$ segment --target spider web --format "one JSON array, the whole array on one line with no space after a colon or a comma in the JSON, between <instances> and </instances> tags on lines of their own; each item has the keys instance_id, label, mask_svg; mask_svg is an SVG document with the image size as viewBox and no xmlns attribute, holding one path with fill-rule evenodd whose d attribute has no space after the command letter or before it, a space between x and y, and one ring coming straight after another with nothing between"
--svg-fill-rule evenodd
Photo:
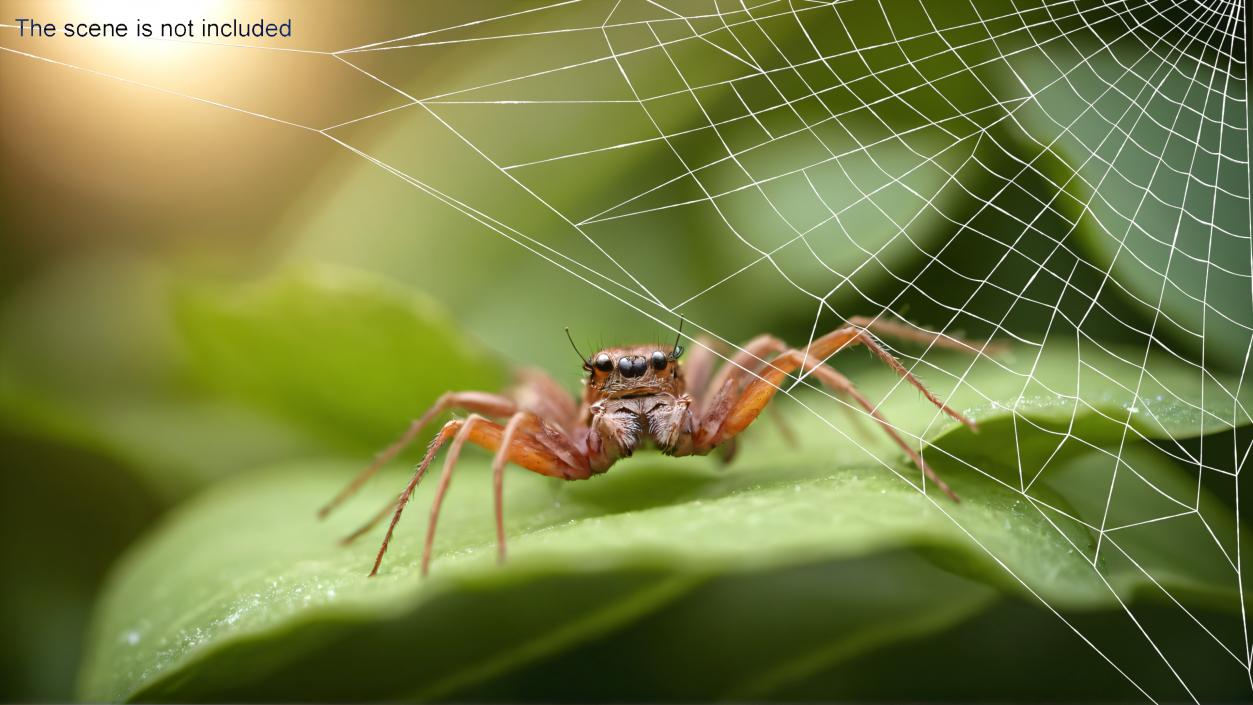
<instances>
[{"instance_id":1,"label":"spider web","mask_svg":"<svg viewBox=\"0 0 1253 705\"><path fill-rule=\"evenodd\" d=\"M1013 2L938 3L786 0L681 2L565 0L331 51L215 44L216 49L290 53L340 69L395 96L389 108L331 118L264 108L7 47L3 51L233 110L321 135L671 331L682 312L692 330L735 350L735 343L704 324L713 303L764 297L765 305L813 313L810 341L857 313L893 319L915 311L944 331L1012 340L1018 365L984 355L956 364L944 356L893 349L894 354L941 392L965 393L969 408L1013 398L1013 436L1051 438L1043 463L1016 446L1017 467L999 474L932 445L927 456L965 466L1014 492L1089 561L1137 634L1192 701L1194 684L1179 666L1181 655L1153 633L1099 566L1112 559L1130 564L1217 654L1253 674L1253 654L1246 611L1239 526L1239 476L1249 451L1233 434L1250 417L1240 398L1253 344L1253 305L1245 19L1243 1ZM1146 527L1181 530L1203 531L1241 605L1236 625L1188 608L1125 536ZM707 279L689 291L628 244L628 233L651 229L677 239L695 221L712 231L717 252L675 256ZM918 486L932 504L1148 699L1157 699L1109 648L1096 643L955 517L947 501L870 449L883 468ZM1077 447L1101 472L1082 513L1036 490L1074 457ZM373 134L407 123L459 149L457 160L369 152ZM865 442L812 403L848 404L802 375L782 390L850 444ZM428 51L452 46L468 57L489 48L509 59L465 66L453 79L415 70ZM1199 414L1204 433L1230 432L1191 441L1155 439L1148 429L1169 426L1171 408ZM1206 482L1231 488L1236 500L1234 526L1223 526L1201 501ZM1090 383L1117 386L1136 400L1116 414L1079 394ZM1200 381L1200 403L1171 392L1179 377L1160 374L1155 360L1169 360ZM1190 469L1196 483L1181 490L1150 470L1160 455ZM1109 423L1104 443L1092 443L1072 429L1080 411ZM594 191L579 184L582 173L634 173L628 184ZM1046 424L1029 413L1041 399L1071 403L1069 418ZM1003 390L980 389L971 376L992 366L1013 382ZM897 428L914 445L947 423L937 411L925 427ZM1046 359L1067 359L1067 378L1044 372ZM1132 486L1154 501L1129 509ZM1075 541L1075 525L1096 536L1092 547ZM598 125L575 134L561 125ZM882 396L906 391L899 381Z\"/></svg>"}]
</instances>

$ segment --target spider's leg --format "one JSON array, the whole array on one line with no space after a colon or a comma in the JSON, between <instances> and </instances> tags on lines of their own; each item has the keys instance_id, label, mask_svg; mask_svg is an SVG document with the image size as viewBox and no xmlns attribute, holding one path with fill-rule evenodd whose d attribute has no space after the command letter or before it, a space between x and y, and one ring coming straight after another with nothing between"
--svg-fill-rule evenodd
<instances>
[{"instance_id":1,"label":"spider's leg","mask_svg":"<svg viewBox=\"0 0 1253 705\"><path fill-rule=\"evenodd\" d=\"M762 367L769 364L766 358L775 356L787 350L789 346L779 338L765 333L749 341L728 360L709 381L706 387L699 392L698 401L710 401L710 394L721 390L728 379L736 380L736 392L741 381L749 376L755 376Z\"/></svg>"},{"instance_id":2,"label":"spider's leg","mask_svg":"<svg viewBox=\"0 0 1253 705\"><path fill-rule=\"evenodd\" d=\"M498 560L503 562L507 553L503 519L503 488L504 470L509 460L507 451L513 444L513 440L518 433L531 434L545 428L544 419L548 419L560 429L571 429L578 421L580 409L574 398L546 372L540 369L524 369L519 374L519 384L513 394L519 410L511 416L505 427L501 444L493 459L493 496L498 548ZM586 467L587 460L566 434L553 431L544 435L557 437L565 443L555 443L565 459L577 472L579 467Z\"/></svg>"},{"instance_id":3,"label":"spider's leg","mask_svg":"<svg viewBox=\"0 0 1253 705\"><path fill-rule=\"evenodd\" d=\"M554 458L565 465L567 479L578 479L589 475L587 457L565 433L545 423L542 417L528 411L521 411L510 418L504 428L501 443L494 456L492 465L494 514L497 533L498 561L503 562L506 556L506 541L503 516L503 492L504 470L510 459L508 450L514 446L516 438L523 437L545 447Z\"/></svg>"},{"instance_id":4,"label":"spider's leg","mask_svg":"<svg viewBox=\"0 0 1253 705\"><path fill-rule=\"evenodd\" d=\"M702 420L702 428L717 427L717 431L701 440L709 449L736 436L751 424L770 402L786 376L796 370L804 368L811 371L826 386L852 398L872 416L930 479L953 499L958 500L950 488L925 463L921 457L896 431L892 426L847 378L822 363L821 359L792 348L771 362L771 367L760 378L752 381L738 398L721 406L722 419L714 417Z\"/></svg>"},{"instance_id":5,"label":"spider's leg","mask_svg":"<svg viewBox=\"0 0 1253 705\"><path fill-rule=\"evenodd\" d=\"M1008 347L1004 342L985 340L973 340L927 330L896 320L855 316L846 321L847 325L868 330L881 337L950 349L975 354L982 353L990 355L1005 352Z\"/></svg>"},{"instance_id":6,"label":"spider's leg","mask_svg":"<svg viewBox=\"0 0 1253 705\"><path fill-rule=\"evenodd\" d=\"M683 374L686 390L693 396L693 407L698 408L706 395L710 380L718 361L718 353L723 347L720 342L710 336L702 335L696 338L683 365Z\"/></svg>"},{"instance_id":7,"label":"spider's leg","mask_svg":"<svg viewBox=\"0 0 1253 705\"><path fill-rule=\"evenodd\" d=\"M578 403L568 391L543 370L531 368L519 372L519 384L515 387L511 396L517 403L517 410L524 410L564 428L570 428L576 423L579 413Z\"/></svg>"},{"instance_id":8,"label":"spider's leg","mask_svg":"<svg viewBox=\"0 0 1253 705\"><path fill-rule=\"evenodd\" d=\"M711 450L716 444L712 441L719 436L719 431L740 395L733 379L727 379L715 393L709 403L695 417L694 423L695 427L693 438L694 447L698 452Z\"/></svg>"},{"instance_id":9,"label":"spider's leg","mask_svg":"<svg viewBox=\"0 0 1253 705\"><path fill-rule=\"evenodd\" d=\"M487 422L486 418L472 413L463 423L460 429L455 435L447 453L431 507L421 563L421 574L424 578L428 573L438 519L444 498L449 487L453 472L464 444L478 424ZM507 453L508 447L502 442L499 450Z\"/></svg>"},{"instance_id":10,"label":"spider's leg","mask_svg":"<svg viewBox=\"0 0 1253 705\"><path fill-rule=\"evenodd\" d=\"M348 534L343 537L339 541L341 545L346 545L350 544L363 535L367 533L395 510L397 504L400 500L400 495L379 509L370 519Z\"/></svg>"},{"instance_id":11,"label":"spider's leg","mask_svg":"<svg viewBox=\"0 0 1253 705\"><path fill-rule=\"evenodd\" d=\"M494 514L497 534L498 554L498 562L504 563L506 552L506 541L504 529L503 508L503 488L504 470L508 460L508 455L507 451L520 427L524 425L531 426L534 422L534 417L521 411L511 417L505 427L502 442L493 459L492 470Z\"/></svg>"},{"instance_id":12,"label":"spider's leg","mask_svg":"<svg viewBox=\"0 0 1253 705\"><path fill-rule=\"evenodd\" d=\"M787 350L788 346L781 339L765 333L752 339L721 366L716 375L706 379L700 387L694 389L693 414L699 418L708 418L725 414L725 409L739 393L745 378L757 376L762 366L769 364L766 359ZM791 446L798 445L796 438L780 413L772 412L785 441ZM697 439L711 437L717 430L717 426L697 428ZM722 456L727 462L733 454ZM713 411L721 408L722 412Z\"/></svg>"},{"instance_id":13,"label":"spider's leg","mask_svg":"<svg viewBox=\"0 0 1253 705\"><path fill-rule=\"evenodd\" d=\"M932 482L954 501L961 501L953 491L923 459L919 453L902 438L895 428L878 410L876 406L866 399L851 381L833 368L814 361L806 365L823 384L834 390L838 389L854 400L878 423L897 446L901 448Z\"/></svg>"},{"instance_id":14,"label":"spider's leg","mask_svg":"<svg viewBox=\"0 0 1253 705\"><path fill-rule=\"evenodd\" d=\"M503 442L505 427L477 415L473 415L465 420L455 419L445 424L433 440L408 485L395 502L392 519L377 556L371 575L376 574L404 509L439 449L450 440L455 441L444 467L432 512L424 555L424 574L435 535L433 529L461 446L467 441L491 451L503 448L508 452L507 460L536 473L568 480L585 478L591 475L582 454L574 459L583 461L583 465L572 465L565 454L554 451L545 440L536 435L514 437L507 446Z\"/></svg>"},{"instance_id":15,"label":"spider's leg","mask_svg":"<svg viewBox=\"0 0 1253 705\"><path fill-rule=\"evenodd\" d=\"M512 400L503 396L482 392L469 391L444 393L429 409L413 422L399 439L376 456L375 460L360 472L330 501L318 510L318 517L324 518L341 503L356 493L365 482L413 441L421 429L440 414L450 409L461 408L494 417L504 417L514 413L516 406ZM393 505L389 504L381 512L384 517ZM354 532L346 541L356 536L360 532ZM364 528L372 526L373 521Z\"/></svg>"},{"instance_id":16,"label":"spider's leg","mask_svg":"<svg viewBox=\"0 0 1253 705\"><path fill-rule=\"evenodd\" d=\"M451 438L456 435L465 422L461 420L452 420L445 424L431 442L422 460L415 470L413 477L394 503L393 516L369 576L376 576L383 557L386 552L398 521L414 491L425 474L439 448ZM373 520L352 534L346 541L360 535L373 526L379 517L377 516Z\"/></svg>"},{"instance_id":17,"label":"spider's leg","mask_svg":"<svg viewBox=\"0 0 1253 705\"><path fill-rule=\"evenodd\" d=\"M708 396L709 390L717 390L712 399L704 399L710 403L709 409L719 406L725 407L741 392L745 379L759 377L761 369L772 364L767 358L772 358L787 351L789 347L784 341L767 333L751 340L724 365L702 393ZM800 445L780 409L774 409L771 413L786 443L791 446ZM842 404L840 408L857 432L869 436L858 415L854 414L851 408ZM707 438L717 431L717 426L704 430ZM697 405L696 414L708 411L706 407ZM833 390L838 396L846 397L842 390Z\"/></svg>"},{"instance_id":18,"label":"spider's leg","mask_svg":"<svg viewBox=\"0 0 1253 705\"><path fill-rule=\"evenodd\" d=\"M698 344L691 354L685 369L686 382L693 399L692 410L697 416L730 376L755 375L762 366L769 364L767 358L789 349L785 342L771 335L762 335L750 341L740 350L719 368L715 377L716 354L715 350L723 347L715 340L704 335L697 339ZM780 414L776 419L781 433L790 445L797 445L796 438L784 418Z\"/></svg>"},{"instance_id":19,"label":"spider's leg","mask_svg":"<svg viewBox=\"0 0 1253 705\"><path fill-rule=\"evenodd\" d=\"M845 326L815 340L807 349L807 356L822 362L834 354L852 345L864 345L883 362L902 378L922 393L925 398L950 417L960 422L973 430L978 430L975 422L947 405L937 397L890 353L869 333L865 329L852 326Z\"/></svg>"},{"instance_id":20,"label":"spider's leg","mask_svg":"<svg viewBox=\"0 0 1253 705\"><path fill-rule=\"evenodd\" d=\"M864 329L847 325L813 341L804 352L796 351L800 356L788 370L781 369L781 358L776 358L764 372L746 388L738 405L743 409L751 408L758 397L768 401L786 375L812 360L817 363L825 362L827 358L849 346L860 344L865 346L901 377L917 389L932 403L946 414L973 429L978 430L974 422L939 399L893 356L888 352ZM747 426L761 409L757 409L745 421L742 426Z\"/></svg>"},{"instance_id":21,"label":"spider's leg","mask_svg":"<svg viewBox=\"0 0 1253 705\"><path fill-rule=\"evenodd\" d=\"M588 476L579 472L579 468L568 465L550 451L539 437L530 434L523 439L516 436L523 424L529 429L541 429L544 423L539 417L528 412L517 412L504 428L474 414L467 419L450 446L433 501L421 563L421 575L428 575L438 518L454 469L464 443L469 440L488 448L494 443L496 452L493 462L493 481L500 560L504 559L503 510L503 470L509 460L513 460L524 467L542 474L570 479ZM532 443L540 450L541 461L537 464L535 458L519 453L524 443ZM483 426L489 427L494 436L476 437L475 430Z\"/></svg>"}]
</instances>

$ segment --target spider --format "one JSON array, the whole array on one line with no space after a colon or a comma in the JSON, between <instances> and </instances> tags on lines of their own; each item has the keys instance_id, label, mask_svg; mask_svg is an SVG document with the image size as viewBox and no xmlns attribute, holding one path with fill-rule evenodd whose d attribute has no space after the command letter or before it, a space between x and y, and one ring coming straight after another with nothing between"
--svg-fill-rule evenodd
<instances>
[{"instance_id":1,"label":"spider","mask_svg":"<svg viewBox=\"0 0 1253 705\"><path fill-rule=\"evenodd\" d=\"M810 373L827 388L859 405L925 474L927 478L955 502L960 499L849 380L824 362L845 347L862 344L944 413L975 431L977 424L940 400L878 342L874 335L972 352L986 351L994 344L969 341L891 321L856 317L800 350L767 333L751 340L715 372L716 355L710 341L703 341L684 364L678 336L668 350L645 345L606 348L586 358L570 338L586 374L582 402L577 402L551 377L539 370L524 370L516 387L503 394L474 391L446 392L317 513L324 518L416 438L424 427L443 412L459 408L472 413L446 422L433 438L405 489L367 522L342 540L346 545L370 530L391 513L391 521L369 576L376 576L402 513L440 448L449 445L431 508L421 564L421 575L427 576L441 507L464 443L470 442L495 453L492 465L495 520L499 562L506 557L506 542L503 524L503 471L509 461L535 473L565 480L582 480L608 471L616 461L650 445L672 456L705 455L720 447L727 461L733 455L736 438L763 412L787 376L798 371Z\"/></svg>"}]
</instances>

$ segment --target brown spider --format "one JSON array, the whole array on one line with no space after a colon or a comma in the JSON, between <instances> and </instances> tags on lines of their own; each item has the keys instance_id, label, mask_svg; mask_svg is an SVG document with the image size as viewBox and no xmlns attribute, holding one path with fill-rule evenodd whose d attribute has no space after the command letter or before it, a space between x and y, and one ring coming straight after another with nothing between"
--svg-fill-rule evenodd
<instances>
[{"instance_id":1,"label":"brown spider","mask_svg":"<svg viewBox=\"0 0 1253 705\"><path fill-rule=\"evenodd\" d=\"M530 369L507 395L470 391L447 392L318 513L321 518L357 491L363 483L408 445L429 422L450 408L472 411L466 418L449 420L433 438L405 491L342 542L352 542L391 513L393 517L370 574L376 575L399 518L438 450L451 440L431 509L421 566L422 576L427 574L440 509L463 445L468 441L495 452L492 468L498 558L504 561L503 470L509 461L542 475L578 481L607 471L617 460L649 445L673 456L704 455L722 445L728 460L733 453L734 439L758 417L788 375L802 369L813 374L823 385L861 406L937 487L955 501L959 498L848 379L824 362L848 345L864 345L943 412L974 430L976 424L938 399L870 334L975 352L994 346L933 333L901 323L858 317L800 351L767 334L753 339L714 374L715 356L711 344L701 343L684 367L678 360L683 353L678 337L668 352L649 345L609 348L582 360L586 373L582 403L577 402L544 372ZM508 419L504 426L487 418Z\"/></svg>"}]
</instances>

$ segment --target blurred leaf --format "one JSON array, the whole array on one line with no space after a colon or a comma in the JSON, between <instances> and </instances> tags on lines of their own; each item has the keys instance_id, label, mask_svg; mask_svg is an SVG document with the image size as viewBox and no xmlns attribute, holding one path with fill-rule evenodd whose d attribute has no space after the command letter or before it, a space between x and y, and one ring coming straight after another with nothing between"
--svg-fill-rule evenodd
<instances>
[{"instance_id":1,"label":"blurred leaf","mask_svg":"<svg viewBox=\"0 0 1253 705\"><path fill-rule=\"evenodd\" d=\"M1104 47L1084 41L1018 54L999 67L998 81L1007 96L1027 94L1032 98L1014 112L1023 149L1064 193L1054 206L1077 222L1076 236L1097 267L1113 276L1113 283L1157 330L1200 354L1203 362L1240 370L1253 338L1253 309L1248 294L1248 168L1243 127L1230 121L1244 110L1227 95L1228 75L1213 63L1225 61L1204 48L1205 60L1177 51L1170 60L1148 47L1157 35L1131 31Z\"/></svg>"},{"instance_id":2,"label":"blurred leaf","mask_svg":"<svg viewBox=\"0 0 1253 705\"><path fill-rule=\"evenodd\" d=\"M1003 702L1010 698L1053 703L1110 703L1159 701L1242 702L1247 700L1248 674L1244 659L1228 653L1172 604L1129 604L1137 622L1120 609L1058 615L1031 602L1006 600L948 631L892 645L838 664L819 675L786 685L770 695L772 702ZM1225 618L1213 634L1238 655L1243 639L1241 623L1230 614L1208 615L1188 605L1189 610L1215 626L1214 616ZM1137 623L1151 634L1151 641L1137 628ZM1101 653L1084 643L1088 639ZM1115 669L1102 654L1115 661Z\"/></svg>"},{"instance_id":3,"label":"blurred leaf","mask_svg":"<svg viewBox=\"0 0 1253 705\"><path fill-rule=\"evenodd\" d=\"M84 257L66 263L27 283L5 306L0 325L0 413L7 426L28 436L54 441L117 460L109 472L132 473L167 502L184 495L229 471L325 450L323 444L280 419L207 394L190 380L170 314L172 274L165 268L143 260L121 257Z\"/></svg>"},{"instance_id":4,"label":"blurred leaf","mask_svg":"<svg viewBox=\"0 0 1253 705\"><path fill-rule=\"evenodd\" d=\"M322 267L289 270L264 281L241 288L187 291L178 301L178 319L190 347L195 370L213 386L352 448L376 445L394 437L444 391L467 389L497 390L505 378L500 364L465 340L433 301L385 280L350 270Z\"/></svg>"},{"instance_id":5,"label":"blurred leaf","mask_svg":"<svg viewBox=\"0 0 1253 705\"><path fill-rule=\"evenodd\" d=\"M379 578L364 579L375 551L371 541L342 550L334 542L377 504L382 506L404 480L392 474L325 525L315 521L312 510L335 491L354 466L304 463L236 481L185 508L131 555L116 575L102 603L82 690L86 698L195 699L299 696L330 682L352 682L352 697L445 696L638 619L711 577L865 556L890 549L911 548L968 577L1019 593L1024 585L1060 609L1117 605L1108 583L1125 596L1140 589L1149 579L1090 560L1096 536L1079 521L1058 519L1080 513L1043 481L1026 494L1001 478L1018 456L1012 422L1045 429L1067 417L1067 437L1091 443L1112 440L1109 411L1135 409L1133 426L1158 437L1185 436L1200 431L1200 384L1184 365L1154 359L1153 378L1171 383L1172 399L1137 399L1125 385L1134 369L1083 380L1080 396L1026 387L1019 370L1037 368L1039 383L1075 384L1073 351L1061 350L1037 360L980 361L955 394L985 425L978 437L945 424L928 457L953 454L944 470L963 502L922 495L876 461L895 452L847 453L859 446L829 432L807 432L804 449L790 450L760 437L729 472L719 472L711 459L637 458L590 482L565 484L518 471L510 474L507 510L512 558L505 567L495 567L485 458L467 457L442 516L432 579L421 581L415 576L422 512L408 513ZM1156 579L1168 590L1181 583L1235 605L1234 585L1215 582L1218 571L1183 566ZM884 405L909 431L929 424L933 412L913 394ZM901 608L899 629L909 632L920 613ZM868 378L867 390L887 388L889 375ZM999 395L975 406L970 389ZM430 482L417 494L416 506L430 503ZM968 452L977 472L961 472L965 459L956 452ZM809 403L821 416L835 411L830 403ZM689 667L716 667L716 660L703 657ZM906 478L919 471L890 464ZM1023 453L1042 452L1039 444L1027 443ZM853 640L833 653L856 651ZM1076 454L1062 453L1059 468Z\"/></svg>"},{"instance_id":6,"label":"blurred leaf","mask_svg":"<svg viewBox=\"0 0 1253 705\"><path fill-rule=\"evenodd\" d=\"M510 674L463 689L455 698L464 702L498 702L526 700L557 702L753 701L764 699L791 682L802 681L847 659L889 643L913 639L945 629L987 607L995 591L942 570L912 551L890 551L870 556L761 572L725 574L712 578L622 629L578 645L576 651L555 654ZM835 700L841 691L832 688L820 700ZM577 658L578 668L571 668L571 658Z\"/></svg>"},{"instance_id":7,"label":"blurred leaf","mask_svg":"<svg viewBox=\"0 0 1253 705\"><path fill-rule=\"evenodd\" d=\"M14 432L7 422L0 421L0 455L5 461L0 477L0 569L6 577L0 584L0 621L7 634L0 646L0 698L7 702L70 701L74 695L73 683L84 646L83 638L96 595L110 565L156 516L162 505L149 487L108 458L79 449L59 438L55 443Z\"/></svg>"}]
</instances>

